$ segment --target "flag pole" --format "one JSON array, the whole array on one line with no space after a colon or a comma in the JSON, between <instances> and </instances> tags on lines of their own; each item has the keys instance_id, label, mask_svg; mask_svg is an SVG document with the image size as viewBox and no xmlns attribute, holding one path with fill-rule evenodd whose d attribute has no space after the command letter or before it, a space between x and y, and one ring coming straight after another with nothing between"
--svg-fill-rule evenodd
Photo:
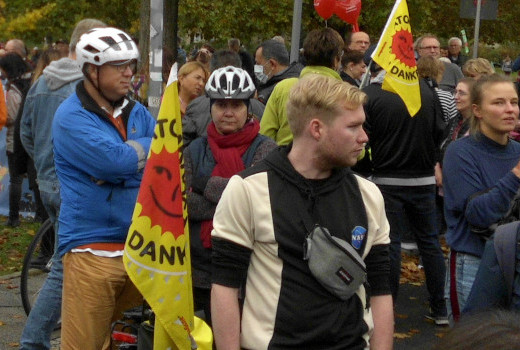
<instances>
[{"instance_id":1,"label":"flag pole","mask_svg":"<svg viewBox=\"0 0 520 350\"><path fill-rule=\"evenodd\" d=\"M299 61L299 46L301 31L302 7L302 0L294 0L293 12L292 33L291 40L291 44L290 61L291 63Z\"/></svg>"},{"instance_id":2,"label":"flag pole","mask_svg":"<svg viewBox=\"0 0 520 350\"><path fill-rule=\"evenodd\" d=\"M479 35L481 16L481 7L482 1L478 0L477 4L475 20L475 31L474 35L473 54L473 58L477 58L478 56L478 49Z\"/></svg>"},{"instance_id":3,"label":"flag pole","mask_svg":"<svg viewBox=\"0 0 520 350\"><path fill-rule=\"evenodd\" d=\"M370 70L373 63L373 61L371 58L370 61L367 67L366 68L366 72L363 76L362 80L360 84L359 89L363 89L365 87L369 85L371 76L371 72Z\"/></svg>"}]
</instances>

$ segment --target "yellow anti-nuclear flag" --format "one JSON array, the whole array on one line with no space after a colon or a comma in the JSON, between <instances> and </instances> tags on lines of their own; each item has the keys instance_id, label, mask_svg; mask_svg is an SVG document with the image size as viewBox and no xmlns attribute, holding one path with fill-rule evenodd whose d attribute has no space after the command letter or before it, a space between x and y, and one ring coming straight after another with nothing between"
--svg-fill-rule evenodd
<instances>
[{"instance_id":1,"label":"yellow anti-nuclear flag","mask_svg":"<svg viewBox=\"0 0 520 350\"><path fill-rule=\"evenodd\" d=\"M406 0L397 0L387 22L380 40L376 48L372 54L372 59L383 68L386 72L382 87L385 90L398 94L404 102L408 111L412 117L421 109L421 100L419 80L416 61L413 46L413 38L411 30L410 19Z\"/></svg>"},{"instance_id":2,"label":"yellow anti-nuclear flag","mask_svg":"<svg viewBox=\"0 0 520 350\"><path fill-rule=\"evenodd\" d=\"M200 320L194 320L191 272L190 247L185 190L182 151L182 130L177 80L167 86L163 97L151 146L126 243L123 259L127 273L155 313L154 342L154 350L194 349L194 348L210 350L212 345L212 333L208 326ZM173 65L172 69L175 81L177 65Z\"/></svg>"}]
</instances>

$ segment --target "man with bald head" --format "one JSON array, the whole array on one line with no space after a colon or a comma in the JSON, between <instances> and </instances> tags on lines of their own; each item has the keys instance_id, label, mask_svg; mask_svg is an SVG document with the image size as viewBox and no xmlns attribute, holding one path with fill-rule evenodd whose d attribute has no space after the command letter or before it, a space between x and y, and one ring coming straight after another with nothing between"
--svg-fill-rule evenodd
<instances>
[{"instance_id":1,"label":"man with bald head","mask_svg":"<svg viewBox=\"0 0 520 350\"><path fill-rule=\"evenodd\" d=\"M346 48L349 50L354 50L359 51L363 53L367 50L370 45L370 40L369 36L366 32L360 31L356 32L352 32L347 35L346 42Z\"/></svg>"},{"instance_id":2,"label":"man with bald head","mask_svg":"<svg viewBox=\"0 0 520 350\"><path fill-rule=\"evenodd\" d=\"M27 55L27 50L23 41L19 39L10 39L5 45L5 51L8 53L14 52L20 56L25 59Z\"/></svg>"}]
</instances>

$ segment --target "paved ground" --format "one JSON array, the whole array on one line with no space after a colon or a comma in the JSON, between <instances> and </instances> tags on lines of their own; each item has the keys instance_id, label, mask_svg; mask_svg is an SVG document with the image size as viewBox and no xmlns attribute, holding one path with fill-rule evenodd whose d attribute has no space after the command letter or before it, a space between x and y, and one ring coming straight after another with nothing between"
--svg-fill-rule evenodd
<instances>
[{"instance_id":1,"label":"paved ground","mask_svg":"<svg viewBox=\"0 0 520 350\"><path fill-rule=\"evenodd\" d=\"M428 320L424 317L428 310L428 295L425 285L417 286L410 284L403 284L400 287L396 310L394 341L394 350L418 350L416 349L426 350L431 349L442 337L449 328L436 326L432 321Z\"/></svg>"},{"instance_id":2,"label":"paved ground","mask_svg":"<svg viewBox=\"0 0 520 350\"><path fill-rule=\"evenodd\" d=\"M395 350L414 350L419 349L424 350L431 349L433 345L439 340L446 328L437 327L432 323L423 317L427 310L427 294L425 285L417 286L409 284L402 284L396 310ZM0 278L0 350L18 349L20 337L26 318L21 302L19 292L19 275L12 275L6 277ZM60 344L58 340L54 340L53 344ZM54 347L58 349L57 345Z\"/></svg>"},{"instance_id":3,"label":"paved ground","mask_svg":"<svg viewBox=\"0 0 520 350\"><path fill-rule=\"evenodd\" d=\"M0 281L0 349L5 350L18 348L20 337L26 318L21 302L19 291L19 277L16 275L12 275L10 279L9 276L3 277Z\"/></svg>"}]
</instances>

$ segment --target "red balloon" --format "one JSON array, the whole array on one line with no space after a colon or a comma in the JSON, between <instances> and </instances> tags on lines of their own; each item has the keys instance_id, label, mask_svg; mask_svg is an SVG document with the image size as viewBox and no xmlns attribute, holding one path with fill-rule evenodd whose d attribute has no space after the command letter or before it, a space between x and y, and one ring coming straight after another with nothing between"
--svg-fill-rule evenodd
<instances>
[{"instance_id":1,"label":"red balloon","mask_svg":"<svg viewBox=\"0 0 520 350\"><path fill-rule=\"evenodd\" d=\"M327 20L333 15L335 7L335 0L314 0L314 7L319 16L323 18L325 20Z\"/></svg>"},{"instance_id":2,"label":"red balloon","mask_svg":"<svg viewBox=\"0 0 520 350\"><path fill-rule=\"evenodd\" d=\"M361 10L361 0L336 0L334 9L334 13L344 21L357 27L357 20L360 14Z\"/></svg>"}]
</instances>

